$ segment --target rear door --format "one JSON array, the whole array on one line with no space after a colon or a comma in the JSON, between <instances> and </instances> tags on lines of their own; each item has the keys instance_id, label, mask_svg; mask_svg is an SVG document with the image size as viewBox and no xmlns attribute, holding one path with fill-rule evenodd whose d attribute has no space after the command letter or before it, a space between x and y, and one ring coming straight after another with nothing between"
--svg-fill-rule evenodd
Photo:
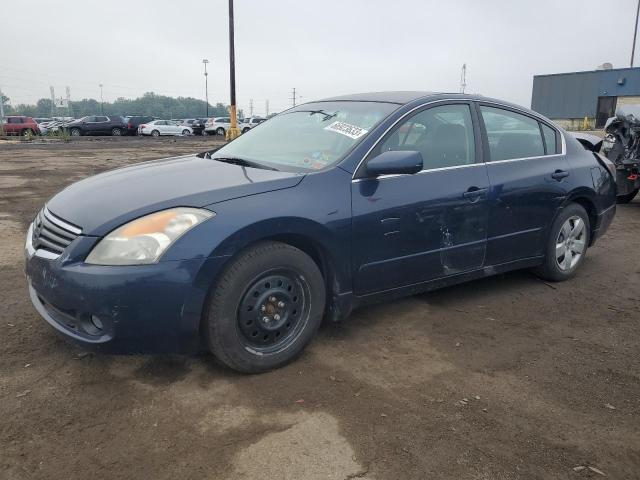
<instances>
[{"instance_id":1,"label":"rear door","mask_svg":"<svg viewBox=\"0 0 640 480\"><path fill-rule=\"evenodd\" d=\"M157 121L156 121L153 128L159 131L160 135L167 135L170 133L167 125L168 121L163 120Z\"/></svg>"},{"instance_id":2,"label":"rear door","mask_svg":"<svg viewBox=\"0 0 640 480\"><path fill-rule=\"evenodd\" d=\"M495 265L535 257L542 255L546 239L546 231L570 189L568 178L570 174L569 164L564 153L561 135L555 128L522 111L504 106L481 102L477 105L482 126L484 150L491 187L489 196L490 210L487 251L487 265Z\"/></svg>"},{"instance_id":3,"label":"rear door","mask_svg":"<svg viewBox=\"0 0 640 480\"><path fill-rule=\"evenodd\" d=\"M384 137L364 162L388 150L418 150L423 156L424 170L412 175L387 175L368 179L364 167L359 168L352 185L354 290L359 295L406 286L477 269L484 266L488 218L487 194L489 185L485 164L481 160L478 125L472 120L474 112L468 102L455 102L426 107L402 121Z\"/></svg>"}]
</instances>

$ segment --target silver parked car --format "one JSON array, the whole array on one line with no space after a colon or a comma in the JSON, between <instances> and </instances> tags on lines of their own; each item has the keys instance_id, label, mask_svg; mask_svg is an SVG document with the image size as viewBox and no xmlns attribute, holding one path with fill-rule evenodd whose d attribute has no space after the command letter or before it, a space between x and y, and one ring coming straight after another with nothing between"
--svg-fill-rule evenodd
<instances>
[{"instance_id":1,"label":"silver parked car","mask_svg":"<svg viewBox=\"0 0 640 480\"><path fill-rule=\"evenodd\" d=\"M226 132L230 127L231 120L230 117L215 117L207 120L204 131L203 130L203 135L226 135Z\"/></svg>"},{"instance_id":2,"label":"silver parked car","mask_svg":"<svg viewBox=\"0 0 640 480\"><path fill-rule=\"evenodd\" d=\"M184 136L193 134L192 128L186 125L179 125L178 123L168 120L153 120L153 121L141 124L138 128L138 135L148 135L156 137L163 135L182 135Z\"/></svg>"}]
</instances>

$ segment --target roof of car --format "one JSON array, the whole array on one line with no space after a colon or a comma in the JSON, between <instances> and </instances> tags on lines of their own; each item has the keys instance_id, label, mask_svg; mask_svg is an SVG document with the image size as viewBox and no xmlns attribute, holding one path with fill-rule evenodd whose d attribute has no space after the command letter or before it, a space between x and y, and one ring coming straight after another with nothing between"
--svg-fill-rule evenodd
<instances>
[{"instance_id":1,"label":"roof of car","mask_svg":"<svg viewBox=\"0 0 640 480\"><path fill-rule=\"evenodd\" d=\"M504 105L531 112L529 108L506 101L498 99L487 97L477 94L470 94L439 92L418 91L387 91L381 92L360 93L333 97L317 100L321 102L332 101L350 101L373 102L380 102L393 103L401 105L407 104L420 99L426 100L451 99L485 101Z\"/></svg>"},{"instance_id":2,"label":"roof of car","mask_svg":"<svg viewBox=\"0 0 640 480\"><path fill-rule=\"evenodd\" d=\"M386 91L380 92L359 93L332 97L320 100L321 101L362 101L385 102L401 104L405 104L417 99L432 96L438 95L442 94L438 92L418 91Z\"/></svg>"}]
</instances>

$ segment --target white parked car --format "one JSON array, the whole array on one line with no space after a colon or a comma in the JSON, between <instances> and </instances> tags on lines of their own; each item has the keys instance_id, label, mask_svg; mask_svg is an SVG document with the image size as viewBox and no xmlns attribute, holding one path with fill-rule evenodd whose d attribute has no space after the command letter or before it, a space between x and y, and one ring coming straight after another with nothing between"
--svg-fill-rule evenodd
<instances>
[{"instance_id":1,"label":"white parked car","mask_svg":"<svg viewBox=\"0 0 640 480\"><path fill-rule=\"evenodd\" d=\"M226 131L230 128L230 117L215 117L207 120L204 131L203 130L203 135L226 135Z\"/></svg>"},{"instance_id":2,"label":"white parked car","mask_svg":"<svg viewBox=\"0 0 640 480\"><path fill-rule=\"evenodd\" d=\"M259 117L253 116L255 117L250 117L243 120L239 127L242 133L246 133L248 131L252 128L265 121L266 119Z\"/></svg>"},{"instance_id":3,"label":"white parked car","mask_svg":"<svg viewBox=\"0 0 640 480\"><path fill-rule=\"evenodd\" d=\"M184 125L179 125L178 123L168 120L156 120L139 125L138 130L138 135L148 135L156 137L162 135L190 135L194 133L191 127Z\"/></svg>"}]
</instances>

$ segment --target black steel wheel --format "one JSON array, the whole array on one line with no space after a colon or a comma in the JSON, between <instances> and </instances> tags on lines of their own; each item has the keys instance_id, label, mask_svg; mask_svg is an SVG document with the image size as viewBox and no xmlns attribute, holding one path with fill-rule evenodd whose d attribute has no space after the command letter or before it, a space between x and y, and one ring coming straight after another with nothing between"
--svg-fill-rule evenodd
<instances>
[{"instance_id":1,"label":"black steel wheel","mask_svg":"<svg viewBox=\"0 0 640 480\"><path fill-rule=\"evenodd\" d=\"M278 242L262 242L239 254L226 269L212 288L208 308L204 316L206 340L213 354L223 363L235 370L248 373L257 373L280 367L295 359L310 341L320 325L324 311L325 299L325 287L322 275L314 260L300 250L290 245Z\"/></svg>"},{"instance_id":2,"label":"black steel wheel","mask_svg":"<svg viewBox=\"0 0 640 480\"><path fill-rule=\"evenodd\" d=\"M305 326L308 319L309 303L309 286L306 280L297 273L290 270L277 270L261 276L250 286L242 297L238 311L238 325L243 341L248 347L261 352L270 352L277 351L298 335Z\"/></svg>"}]
</instances>

